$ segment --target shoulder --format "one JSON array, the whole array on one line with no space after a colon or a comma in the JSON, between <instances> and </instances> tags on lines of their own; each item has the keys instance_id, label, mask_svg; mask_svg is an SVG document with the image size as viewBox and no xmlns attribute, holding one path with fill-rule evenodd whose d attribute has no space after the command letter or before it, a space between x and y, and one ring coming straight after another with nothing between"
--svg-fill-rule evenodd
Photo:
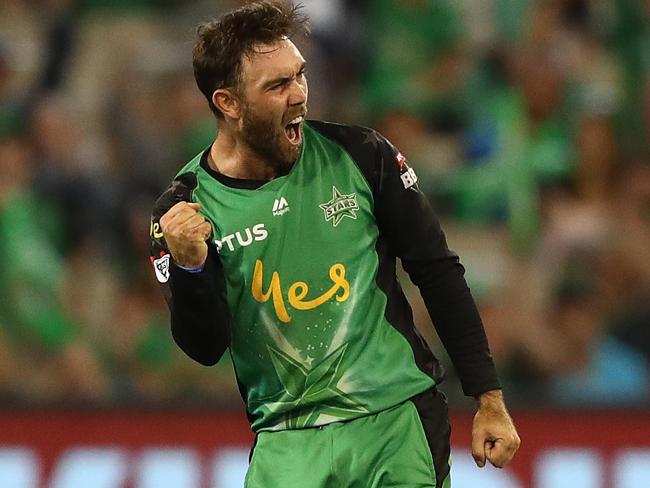
<instances>
[{"instance_id":1,"label":"shoulder","mask_svg":"<svg viewBox=\"0 0 650 488\"><path fill-rule=\"evenodd\" d=\"M195 173L190 171L177 175L169 186L158 198L155 203L151 214L150 227L150 233L152 256L158 257L160 252L163 251L162 256L166 253L165 249L167 248L160 224L161 217L178 202L185 201L189 202L192 201L192 192L197 186L197 177Z\"/></svg>"},{"instance_id":2,"label":"shoulder","mask_svg":"<svg viewBox=\"0 0 650 488\"><path fill-rule=\"evenodd\" d=\"M368 127L335 123L316 120L308 120L307 124L313 129L321 135L339 144L348 150L352 149L358 151L363 151L372 153L376 153L383 145L390 144L378 131Z\"/></svg>"},{"instance_id":3,"label":"shoulder","mask_svg":"<svg viewBox=\"0 0 650 488\"><path fill-rule=\"evenodd\" d=\"M198 187L197 173L200 167L203 151L182 167L165 191L159 196L155 202L153 212L153 217L157 220L173 206L180 201L192 201L192 192Z\"/></svg>"},{"instance_id":4,"label":"shoulder","mask_svg":"<svg viewBox=\"0 0 650 488\"><path fill-rule=\"evenodd\" d=\"M197 175L193 172L188 172L177 175L165 191L158 197L154 204L152 214L153 219L157 221L172 207L177 203L183 201L192 202L192 192L197 188Z\"/></svg>"},{"instance_id":5,"label":"shoulder","mask_svg":"<svg viewBox=\"0 0 650 488\"><path fill-rule=\"evenodd\" d=\"M319 121L309 120L308 125L321 135L337 143L345 149L355 162L370 184L373 191L379 191L383 186L383 181L388 178L405 179L404 174L408 174L409 181L416 181L416 177L412 173L406 159L398 149L386 138L380 133L372 128Z\"/></svg>"},{"instance_id":6,"label":"shoulder","mask_svg":"<svg viewBox=\"0 0 650 488\"><path fill-rule=\"evenodd\" d=\"M386 163L394 158L398 153L390 142L376 130L366 127L349 125L313 120L306 122L314 131L341 146L355 162L374 191L378 189L385 170Z\"/></svg>"}]
</instances>

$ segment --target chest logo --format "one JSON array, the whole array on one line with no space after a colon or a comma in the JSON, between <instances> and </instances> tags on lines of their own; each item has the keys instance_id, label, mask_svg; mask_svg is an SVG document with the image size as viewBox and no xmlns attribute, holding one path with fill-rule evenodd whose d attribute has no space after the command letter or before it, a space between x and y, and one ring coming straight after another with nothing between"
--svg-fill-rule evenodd
<instances>
[{"instance_id":1,"label":"chest logo","mask_svg":"<svg viewBox=\"0 0 650 488\"><path fill-rule=\"evenodd\" d=\"M296 310L310 310L318 307L334 297L337 302L344 302L349 298L350 290L350 285L345 277L346 271L344 264L337 263L330 267L329 276L332 283L331 288L318 297L307 299L309 292L309 285L304 282L295 282L289 287L287 295L289 304ZM275 311L279 320L285 323L292 321L285 304L280 276L277 271L272 273L268 289L264 292L264 270L263 262L258 259L255 265L252 280L251 292L255 300L262 304L272 299Z\"/></svg>"},{"instance_id":2,"label":"chest logo","mask_svg":"<svg viewBox=\"0 0 650 488\"><path fill-rule=\"evenodd\" d=\"M290 208L288 203L286 199L283 197L279 198L281 199L276 199L274 202L272 212L274 216L280 216L288 212L289 212Z\"/></svg>"},{"instance_id":3,"label":"chest logo","mask_svg":"<svg viewBox=\"0 0 650 488\"><path fill-rule=\"evenodd\" d=\"M334 186L332 186L333 196L330 201L320 204L319 206L324 212L326 222L331 220L335 228L345 216L356 220L356 213L359 209L357 201L356 193L348 194L343 194Z\"/></svg>"},{"instance_id":4,"label":"chest logo","mask_svg":"<svg viewBox=\"0 0 650 488\"><path fill-rule=\"evenodd\" d=\"M227 235L219 239L214 240L218 252L221 253L225 245L230 252L234 251L237 246L244 247L249 246L255 242L266 240L269 234L264 225L265 224L258 224L250 228L250 227L232 234Z\"/></svg>"}]
</instances>

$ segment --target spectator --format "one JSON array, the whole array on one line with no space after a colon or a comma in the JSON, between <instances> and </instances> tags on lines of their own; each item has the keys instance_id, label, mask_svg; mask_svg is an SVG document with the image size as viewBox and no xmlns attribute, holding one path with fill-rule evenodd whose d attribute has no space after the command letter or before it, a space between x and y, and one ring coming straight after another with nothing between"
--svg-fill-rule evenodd
<instances>
[{"instance_id":1,"label":"spectator","mask_svg":"<svg viewBox=\"0 0 650 488\"><path fill-rule=\"evenodd\" d=\"M39 370L41 378L21 378L21 387L28 398L41 399L41 395L70 399L99 400L106 392L103 374L90 348L80 340L76 326L62 305L59 295L64 263L56 245L60 228L56 207L45 206L30 189L31 173L30 150L24 139L13 136L0 139L0 242L5 263L0 272L0 292L4 298L0 312L0 322L7 327L6 332L19 349L27 354L33 367L23 371Z\"/></svg>"}]
</instances>

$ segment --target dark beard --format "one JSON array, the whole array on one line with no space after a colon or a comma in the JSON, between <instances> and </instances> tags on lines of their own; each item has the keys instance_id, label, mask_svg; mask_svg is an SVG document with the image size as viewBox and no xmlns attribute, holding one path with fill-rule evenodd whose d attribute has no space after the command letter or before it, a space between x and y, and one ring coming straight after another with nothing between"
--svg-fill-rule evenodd
<instances>
[{"instance_id":1,"label":"dark beard","mask_svg":"<svg viewBox=\"0 0 650 488\"><path fill-rule=\"evenodd\" d=\"M287 145L286 136L283 129L279 130L274 120L270 117L258 116L251 110L249 106L244 106L242 137L244 141L251 149L277 169L280 174L286 174L297 159L297 153L294 157L288 149L283 151L283 147Z\"/></svg>"}]
</instances>

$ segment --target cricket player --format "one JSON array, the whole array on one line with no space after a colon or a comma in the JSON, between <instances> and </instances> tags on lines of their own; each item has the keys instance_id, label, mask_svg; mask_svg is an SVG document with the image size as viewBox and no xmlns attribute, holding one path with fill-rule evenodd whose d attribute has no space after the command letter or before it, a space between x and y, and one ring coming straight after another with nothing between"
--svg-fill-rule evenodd
<instances>
[{"instance_id":1,"label":"cricket player","mask_svg":"<svg viewBox=\"0 0 650 488\"><path fill-rule=\"evenodd\" d=\"M458 256L448 249L445 236L405 157L375 130L306 119L308 95L305 60L291 39L307 31L307 20L296 7L264 1L248 4L200 27L192 58L196 80L218 122L218 135L212 144L183 167L165 193L156 201L151 224L151 261L170 308L173 339L192 359L212 366L229 350L251 425L257 435L245 484L249 488L449 487L450 430L445 397L438 389L443 370L414 325L411 309L396 277L397 257L419 289L438 333L457 370L465 394L476 398L477 408L472 435L472 449L477 465L506 466L519 446L519 437L505 406L481 319L466 283Z\"/></svg>"}]
</instances>

